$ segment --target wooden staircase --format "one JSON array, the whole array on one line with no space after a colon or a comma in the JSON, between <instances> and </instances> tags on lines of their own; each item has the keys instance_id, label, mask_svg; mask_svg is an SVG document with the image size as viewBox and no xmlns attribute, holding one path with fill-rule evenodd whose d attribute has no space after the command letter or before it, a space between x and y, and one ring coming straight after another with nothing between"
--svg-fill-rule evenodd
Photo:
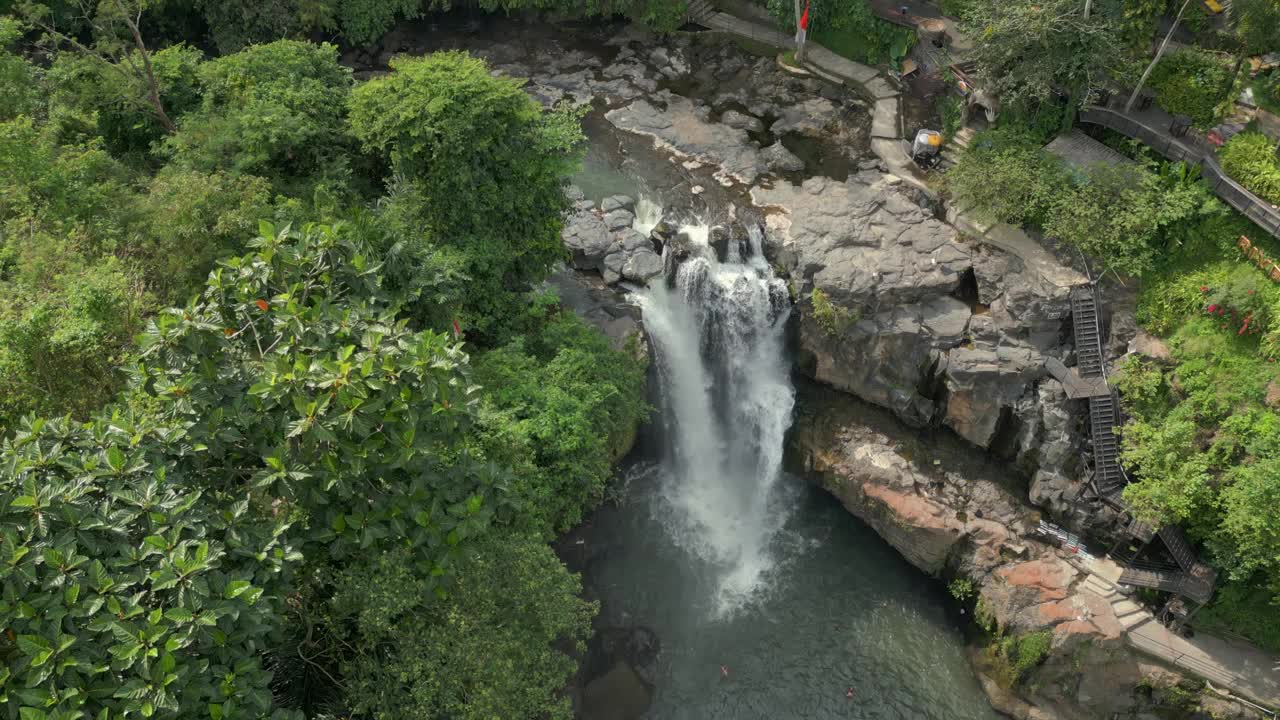
<instances>
[{"instance_id":1,"label":"wooden staircase","mask_svg":"<svg viewBox=\"0 0 1280 720\"><path fill-rule=\"evenodd\" d=\"M707 27L706 21L718 12L709 0L689 0L684 17L685 24L695 24Z\"/></svg>"},{"instance_id":2,"label":"wooden staircase","mask_svg":"<svg viewBox=\"0 0 1280 720\"><path fill-rule=\"evenodd\" d=\"M1123 562L1124 569L1118 581L1122 585L1151 588L1176 594L1204 605L1212 596L1216 580L1216 571L1200 560L1180 527L1169 526L1158 529L1132 517L1125 531L1146 545L1158 537L1175 563L1168 565L1139 561L1136 553ZM1089 396L1089 418L1094 460L1093 491L1099 499L1121 512L1129 512L1121 494L1129 482L1119 458L1119 440L1114 429L1122 423L1119 399L1114 391L1107 391L1100 387L1098 394ZM1074 288L1071 297L1077 364L1075 373L1082 380L1094 379L1105 387L1106 369L1098 301L1092 285ZM1046 363L1053 375L1068 382L1081 382L1068 376L1061 362ZM1115 605L1114 595L1098 592ZM1117 606L1117 617L1124 617Z\"/></svg>"}]
</instances>

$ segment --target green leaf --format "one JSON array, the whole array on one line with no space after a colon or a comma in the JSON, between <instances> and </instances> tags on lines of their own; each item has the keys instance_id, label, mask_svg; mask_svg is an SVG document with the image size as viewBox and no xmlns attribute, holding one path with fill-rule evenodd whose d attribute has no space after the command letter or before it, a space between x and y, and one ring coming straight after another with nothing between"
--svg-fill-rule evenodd
<instances>
[{"instance_id":1,"label":"green leaf","mask_svg":"<svg viewBox=\"0 0 1280 720\"><path fill-rule=\"evenodd\" d=\"M108 465L114 472L119 472L124 468L126 460L123 452L117 447L112 446L106 452L106 457Z\"/></svg>"},{"instance_id":2,"label":"green leaf","mask_svg":"<svg viewBox=\"0 0 1280 720\"><path fill-rule=\"evenodd\" d=\"M47 714L42 710L25 706L19 708L19 714L20 720L47 720Z\"/></svg>"},{"instance_id":3,"label":"green leaf","mask_svg":"<svg viewBox=\"0 0 1280 720\"><path fill-rule=\"evenodd\" d=\"M11 507L35 507L37 504L37 497L30 495L23 495L15 498L10 504Z\"/></svg>"},{"instance_id":4,"label":"green leaf","mask_svg":"<svg viewBox=\"0 0 1280 720\"><path fill-rule=\"evenodd\" d=\"M175 607L164 612L164 617L176 623L182 623L189 622L194 619L194 613L189 609L181 607Z\"/></svg>"},{"instance_id":5,"label":"green leaf","mask_svg":"<svg viewBox=\"0 0 1280 720\"><path fill-rule=\"evenodd\" d=\"M233 599L239 596L248 590L251 586L250 582L243 580L232 580L227 586L224 592L224 599Z\"/></svg>"},{"instance_id":6,"label":"green leaf","mask_svg":"<svg viewBox=\"0 0 1280 720\"><path fill-rule=\"evenodd\" d=\"M169 548L168 541L163 537L159 535L151 535L144 538L143 542L144 544L162 552L166 552Z\"/></svg>"}]
</instances>

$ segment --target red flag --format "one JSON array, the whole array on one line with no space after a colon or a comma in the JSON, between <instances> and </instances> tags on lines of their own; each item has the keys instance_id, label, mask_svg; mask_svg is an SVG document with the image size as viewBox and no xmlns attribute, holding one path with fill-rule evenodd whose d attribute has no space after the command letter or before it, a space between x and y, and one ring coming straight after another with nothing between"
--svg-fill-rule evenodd
<instances>
[{"instance_id":1,"label":"red flag","mask_svg":"<svg viewBox=\"0 0 1280 720\"><path fill-rule=\"evenodd\" d=\"M805 8L799 22L800 29L807 31L809 20L809 2L806 0Z\"/></svg>"}]
</instances>

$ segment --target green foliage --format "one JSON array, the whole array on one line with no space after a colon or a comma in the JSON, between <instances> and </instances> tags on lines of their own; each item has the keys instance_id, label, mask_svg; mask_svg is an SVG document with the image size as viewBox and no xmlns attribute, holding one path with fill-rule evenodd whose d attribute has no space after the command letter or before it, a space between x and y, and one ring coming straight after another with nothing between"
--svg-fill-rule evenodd
<instances>
[{"instance_id":1,"label":"green foliage","mask_svg":"<svg viewBox=\"0 0 1280 720\"><path fill-rule=\"evenodd\" d=\"M113 155L143 154L166 135L165 129L146 101L146 88L141 78L122 68L74 51L64 51L57 54L48 72L50 112L65 126L77 120L92 128L92 134L101 136ZM150 59L158 83L161 100L172 118L176 118L198 106L200 101L196 75L203 56L199 50L183 45L176 45L152 53ZM139 63L136 53L130 56L129 62Z\"/></svg>"},{"instance_id":2,"label":"green foliage","mask_svg":"<svg viewBox=\"0 0 1280 720\"><path fill-rule=\"evenodd\" d=\"M1141 419L1157 418L1169 410L1172 399L1171 390L1161 369L1138 355L1132 355L1121 360L1117 365L1116 373L1108 379L1124 397L1126 410L1134 417Z\"/></svg>"},{"instance_id":3,"label":"green foliage","mask_svg":"<svg viewBox=\"0 0 1280 720\"><path fill-rule=\"evenodd\" d=\"M1218 106L1222 99L1230 71L1215 56L1195 50L1177 50L1162 57L1150 76L1149 86L1155 93L1158 104L1170 113L1189 116L1197 127L1205 128L1214 124L1218 117Z\"/></svg>"},{"instance_id":4,"label":"green foliage","mask_svg":"<svg viewBox=\"0 0 1280 720\"><path fill-rule=\"evenodd\" d=\"M300 11L306 0L279 0L271 2L262 2L258 0L195 0L194 6L201 11L208 26L211 38L221 53L234 53L254 44L267 43L284 38L292 37L305 30Z\"/></svg>"},{"instance_id":5,"label":"green foliage","mask_svg":"<svg viewBox=\"0 0 1280 720\"><path fill-rule=\"evenodd\" d=\"M911 30L885 21L873 15L866 0L840 0L832 3L815 3L810 6L811 38L837 54L855 61L873 65L900 62L907 54L916 41L915 33ZM768 9L783 31L794 33L797 26L794 3L789 0L768 0Z\"/></svg>"},{"instance_id":6,"label":"green foliage","mask_svg":"<svg viewBox=\"0 0 1280 720\"><path fill-rule=\"evenodd\" d=\"M603 336L587 327L573 313L557 312L537 325L528 334L481 356L476 362L474 379L485 388L480 423L485 454L517 469L519 496L528 504L517 509L521 523L542 534L566 530L581 521L581 510L599 502L614 464L634 440L634 431L648 410L643 395L644 364L631 352L612 350Z\"/></svg>"},{"instance_id":7,"label":"green foliage","mask_svg":"<svg viewBox=\"0 0 1280 720\"><path fill-rule=\"evenodd\" d=\"M1246 131L1233 136L1220 150L1220 159L1223 170L1232 178L1261 198L1273 204L1280 203L1280 162L1276 154L1276 141L1260 132Z\"/></svg>"},{"instance_id":8,"label":"green foliage","mask_svg":"<svg viewBox=\"0 0 1280 720\"><path fill-rule=\"evenodd\" d=\"M958 163L945 176L946 188L950 194L969 203L983 219L1014 224L1043 224L1056 196L1069 184L1068 176L1057 159L1049 155L1030 137L1016 129L1009 128L978 132Z\"/></svg>"},{"instance_id":9,"label":"green foliage","mask_svg":"<svg viewBox=\"0 0 1280 720\"><path fill-rule=\"evenodd\" d=\"M161 301L175 303L184 302L189 294L202 288L204 279L217 259L242 253L244 240L255 233L259 220L272 216L270 186L266 180L250 175L234 176L222 171L208 173L179 167L166 167L151 179L140 205L149 228L130 250L130 255L141 267L150 291Z\"/></svg>"},{"instance_id":10,"label":"green foliage","mask_svg":"<svg viewBox=\"0 0 1280 720\"><path fill-rule=\"evenodd\" d=\"M545 112L521 90L519 81L491 76L484 62L454 51L417 58L401 57L392 60L392 74L360 85L351 98L351 127L367 150L387 155L396 175L391 210L401 237L460 250L466 259L465 273L472 279L465 292L469 325L483 336L495 336L519 311L523 291L546 275L565 254L559 233L568 203L562 187L579 160L582 136L575 113Z\"/></svg>"},{"instance_id":11,"label":"green foliage","mask_svg":"<svg viewBox=\"0 0 1280 720\"><path fill-rule=\"evenodd\" d=\"M120 382L116 369L132 336L139 329L144 300L118 262L112 258L95 263L68 267L37 287L5 283L5 295L0 301L0 428L13 428L21 415L36 412L46 415L72 414L83 419L108 400Z\"/></svg>"},{"instance_id":12,"label":"green foliage","mask_svg":"<svg viewBox=\"0 0 1280 720\"><path fill-rule=\"evenodd\" d=\"M1280 50L1280 4L1272 0L1239 0L1232 5L1232 13L1235 24L1235 30L1243 51L1251 54L1260 55Z\"/></svg>"},{"instance_id":13,"label":"green foliage","mask_svg":"<svg viewBox=\"0 0 1280 720\"><path fill-rule=\"evenodd\" d=\"M640 0L635 6L631 13L636 19L658 32L671 32L679 28L683 22L685 14L688 8L686 0Z\"/></svg>"},{"instance_id":14,"label":"green foliage","mask_svg":"<svg viewBox=\"0 0 1280 720\"><path fill-rule=\"evenodd\" d=\"M37 68L20 55L10 52L10 47L21 38L22 30L16 19L0 15L0 121L7 121L24 114L33 114L41 104L41 97L39 91L39 73Z\"/></svg>"},{"instance_id":15,"label":"green foliage","mask_svg":"<svg viewBox=\"0 0 1280 720\"><path fill-rule=\"evenodd\" d=\"M813 309L812 316L824 333L833 338L838 338L850 329L859 319L858 314L846 308L833 304L825 293L819 288L815 287L809 296Z\"/></svg>"},{"instance_id":16,"label":"green foliage","mask_svg":"<svg viewBox=\"0 0 1280 720\"><path fill-rule=\"evenodd\" d=\"M955 135L960 129L964 110L964 99L952 92L945 92L938 97L937 108L941 122L941 131L947 140L953 139Z\"/></svg>"},{"instance_id":17,"label":"green foliage","mask_svg":"<svg viewBox=\"0 0 1280 720\"><path fill-rule=\"evenodd\" d=\"M353 712L366 717L423 719L448 717L463 720L533 717L567 720L572 717L568 699L559 693L575 663L553 647L567 640L580 647L589 632L594 606L578 597L582 587L537 537L495 535L463 553L457 567L458 581L445 601L431 603L427 579L413 572L413 563L401 553L380 556L373 565L352 565L335 583L340 589L332 603L330 626L354 626L361 639L340 662Z\"/></svg>"},{"instance_id":18,"label":"green foliage","mask_svg":"<svg viewBox=\"0 0 1280 720\"><path fill-rule=\"evenodd\" d=\"M948 584L948 591L955 599L962 602L966 602L975 596L976 590L973 581L968 578L961 577L953 580Z\"/></svg>"},{"instance_id":19,"label":"green foliage","mask_svg":"<svg viewBox=\"0 0 1280 720\"><path fill-rule=\"evenodd\" d=\"M1240 581L1228 582L1219 586L1210 605L1198 611L1195 617L1195 626L1210 633L1220 630L1225 630L1243 635L1261 647L1273 653L1280 652L1280 626L1275 621L1278 606L1276 601L1280 593L1267 590L1265 578L1258 577Z\"/></svg>"},{"instance_id":20,"label":"green foliage","mask_svg":"<svg viewBox=\"0 0 1280 720\"><path fill-rule=\"evenodd\" d=\"M1259 353L1257 336L1238 332L1200 309L1180 326L1168 340L1176 365L1163 371L1160 381L1148 376L1140 382L1123 381L1129 385L1162 385L1170 390L1166 402L1154 402L1140 395L1134 405L1135 417L1123 430L1124 460L1138 481L1126 488L1125 499L1139 516L1158 522L1185 522L1191 534L1208 545L1214 564L1239 581L1260 573L1274 580L1280 577L1280 568L1274 550L1280 540L1270 508L1275 501L1274 479L1280 462L1280 413L1264 403L1268 385L1280 378L1280 368ZM1255 268L1236 266L1260 276Z\"/></svg>"},{"instance_id":21,"label":"green foliage","mask_svg":"<svg viewBox=\"0 0 1280 720\"><path fill-rule=\"evenodd\" d=\"M161 718L204 717L217 710L266 717L269 710L268 678L256 657L276 611L272 599L263 597L263 585L276 582L289 551L279 535L286 526L252 515L247 502L222 502L223 513L160 451L179 428L156 426L143 419L120 415L80 427L61 420L26 424L0 450L4 470L0 481L1 545L7 560L0 569L3 586L0 619L14 643L6 647L4 711L7 717L40 718L156 716Z\"/></svg>"},{"instance_id":22,"label":"green foliage","mask_svg":"<svg viewBox=\"0 0 1280 720\"><path fill-rule=\"evenodd\" d=\"M1048 656L1052 645L1052 633L1049 629L1017 635L1006 635L995 641L988 649L987 656L993 667L992 675L1004 688L1012 687L1023 681L1031 669L1037 666Z\"/></svg>"},{"instance_id":23,"label":"green foliage","mask_svg":"<svg viewBox=\"0 0 1280 720\"><path fill-rule=\"evenodd\" d=\"M315 177L329 177L341 182L345 179L347 135L345 112L352 82L350 70L338 64L336 46L281 40L206 62L199 69L202 105L181 119L179 132L166 140L166 148L175 163L206 173L220 171L254 174L271 179L284 189L304 181L315 182Z\"/></svg>"},{"instance_id":24,"label":"green foliage","mask_svg":"<svg viewBox=\"0 0 1280 720\"><path fill-rule=\"evenodd\" d=\"M1273 69L1267 72L1260 73L1252 80L1251 84L1255 100L1260 107L1274 114L1280 114L1280 69Z\"/></svg>"},{"instance_id":25,"label":"green foliage","mask_svg":"<svg viewBox=\"0 0 1280 720\"><path fill-rule=\"evenodd\" d=\"M419 15L423 4L421 0L342 0L339 5L338 20L342 33L347 40L357 45L372 44L391 28L397 19L401 17L413 19Z\"/></svg>"},{"instance_id":26,"label":"green foliage","mask_svg":"<svg viewBox=\"0 0 1280 720\"><path fill-rule=\"evenodd\" d=\"M1088 169L1081 180L1070 185L1055 196L1044 224L1045 232L1100 260L1104 269L1136 277L1148 274L1156 265L1157 253L1168 250L1176 229L1219 211L1220 204L1195 177L1182 177L1175 174L1158 174L1146 168L1104 165Z\"/></svg>"},{"instance_id":27,"label":"green foliage","mask_svg":"<svg viewBox=\"0 0 1280 720\"><path fill-rule=\"evenodd\" d=\"M964 19L964 28L976 40L972 58L979 74L1005 106L1031 107L1050 100L1059 92L1073 94L1078 102L1083 99L1082 89L1100 87L1108 76L1116 73L1122 64L1123 43L1108 13L1098 12L1084 18L1083 4L1072 0L1015 0L1007 3L975 3Z\"/></svg>"},{"instance_id":28,"label":"green foliage","mask_svg":"<svg viewBox=\"0 0 1280 720\"><path fill-rule=\"evenodd\" d=\"M1059 159L1043 151L1037 139L1016 126L1005 129L979 133L946 178L948 192L971 204L976 215L985 220L1039 226L1049 235L1074 246L1100 261L1103 269L1134 276L1149 275L1161 256L1188 240L1188 228L1201 229L1221 220L1227 209L1214 198L1195 173L1182 171L1181 167L1101 166L1080 170L1068 170ZM1198 239L1200 232L1189 234Z\"/></svg>"}]
</instances>

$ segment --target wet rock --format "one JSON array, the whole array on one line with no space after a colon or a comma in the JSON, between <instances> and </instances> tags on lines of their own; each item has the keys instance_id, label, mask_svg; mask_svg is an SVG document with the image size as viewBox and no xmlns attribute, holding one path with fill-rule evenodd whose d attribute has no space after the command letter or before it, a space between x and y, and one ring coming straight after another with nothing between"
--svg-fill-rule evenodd
<instances>
[{"instance_id":1,"label":"wet rock","mask_svg":"<svg viewBox=\"0 0 1280 720\"><path fill-rule=\"evenodd\" d=\"M761 132L764 128L763 122L759 119L734 110L727 110L721 115L720 122L730 127L743 130L750 132Z\"/></svg>"},{"instance_id":2,"label":"wet rock","mask_svg":"<svg viewBox=\"0 0 1280 720\"><path fill-rule=\"evenodd\" d=\"M664 219L658 222L652 229L650 234L650 238L653 242L657 251L662 252L669 241L674 238L678 231L678 224Z\"/></svg>"},{"instance_id":3,"label":"wet rock","mask_svg":"<svg viewBox=\"0 0 1280 720\"><path fill-rule=\"evenodd\" d=\"M608 111L606 119L620 129L653 138L657 146L682 157L717 166L716 178L726 181L730 179L749 184L767 170L767 165L745 131L709 121L709 109L684 98L664 90L647 99L638 99L623 107Z\"/></svg>"},{"instance_id":4,"label":"wet rock","mask_svg":"<svg viewBox=\"0 0 1280 720\"><path fill-rule=\"evenodd\" d=\"M679 77L689 72L689 67L680 51L659 46L651 51L649 57L651 63L662 74L672 78Z\"/></svg>"},{"instance_id":5,"label":"wet rock","mask_svg":"<svg viewBox=\"0 0 1280 720\"><path fill-rule=\"evenodd\" d=\"M548 279L547 284L556 290L562 304L573 311L590 325L600 330L610 341L610 345L616 349L626 348L633 339L639 340L638 351L647 353L638 310L626 300L625 296L608 287L601 279L593 275L568 268L562 268L553 273Z\"/></svg>"},{"instance_id":6,"label":"wet rock","mask_svg":"<svg viewBox=\"0 0 1280 720\"><path fill-rule=\"evenodd\" d=\"M614 241L605 223L590 210L577 212L569 217L562 232L562 238L566 247L570 253L572 264L576 269L600 270L605 256L609 251Z\"/></svg>"},{"instance_id":7,"label":"wet rock","mask_svg":"<svg viewBox=\"0 0 1280 720\"><path fill-rule=\"evenodd\" d=\"M607 197L602 201L601 206L602 211L606 213L621 209L629 212L634 210L635 202L633 198L625 195L615 195Z\"/></svg>"},{"instance_id":8,"label":"wet rock","mask_svg":"<svg viewBox=\"0 0 1280 720\"><path fill-rule=\"evenodd\" d=\"M603 220L605 226L611 231L618 231L630 227L634 221L634 215L631 211L624 209L617 209L605 213Z\"/></svg>"},{"instance_id":9,"label":"wet rock","mask_svg":"<svg viewBox=\"0 0 1280 720\"><path fill-rule=\"evenodd\" d=\"M649 250L640 250L629 256L626 260L622 270L623 278L639 283L646 283L651 279L663 274L663 262L661 257Z\"/></svg>"},{"instance_id":10,"label":"wet rock","mask_svg":"<svg viewBox=\"0 0 1280 720\"><path fill-rule=\"evenodd\" d=\"M778 141L762 150L761 153L768 168L774 172L785 173L794 173L803 171L806 163L785 147L782 143Z\"/></svg>"},{"instance_id":11,"label":"wet rock","mask_svg":"<svg viewBox=\"0 0 1280 720\"><path fill-rule=\"evenodd\" d=\"M632 228L628 227L619 233L619 242L622 248L628 253L632 253L642 250L653 251L653 243L647 236Z\"/></svg>"},{"instance_id":12,"label":"wet rock","mask_svg":"<svg viewBox=\"0 0 1280 720\"><path fill-rule=\"evenodd\" d=\"M771 126L770 131L776 135L795 133L812 137L820 137L824 135L824 130L837 119L839 110L832 101L822 97L810 97L799 102L783 108L777 121Z\"/></svg>"},{"instance_id":13,"label":"wet rock","mask_svg":"<svg viewBox=\"0 0 1280 720\"><path fill-rule=\"evenodd\" d=\"M627 258L627 253L620 249L618 249L605 256L603 262L602 277L607 284L614 284L621 280L622 276L622 270Z\"/></svg>"}]
</instances>

